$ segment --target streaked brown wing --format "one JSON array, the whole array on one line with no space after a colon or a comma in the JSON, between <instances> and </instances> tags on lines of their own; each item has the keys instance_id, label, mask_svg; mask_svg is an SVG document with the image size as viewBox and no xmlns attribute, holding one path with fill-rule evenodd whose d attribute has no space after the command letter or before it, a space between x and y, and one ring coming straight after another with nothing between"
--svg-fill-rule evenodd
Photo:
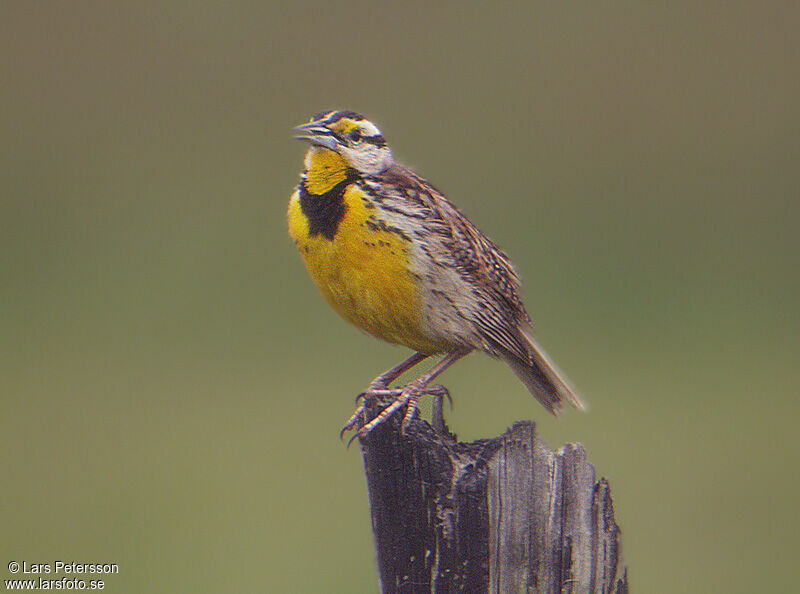
<instances>
[{"instance_id":1,"label":"streaked brown wing","mask_svg":"<svg viewBox=\"0 0 800 594\"><path fill-rule=\"evenodd\" d=\"M439 191L424 179L405 167L395 165L381 175L384 182L402 190L408 199L418 201L431 213L430 224L431 232L439 234L452 255L454 263L471 281L479 292L484 304L478 319L474 320L484 335L499 346L525 360L530 358L525 342L520 333L520 326L530 325L530 319L519 296L520 280L509 258Z\"/></svg>"}]
</instances>

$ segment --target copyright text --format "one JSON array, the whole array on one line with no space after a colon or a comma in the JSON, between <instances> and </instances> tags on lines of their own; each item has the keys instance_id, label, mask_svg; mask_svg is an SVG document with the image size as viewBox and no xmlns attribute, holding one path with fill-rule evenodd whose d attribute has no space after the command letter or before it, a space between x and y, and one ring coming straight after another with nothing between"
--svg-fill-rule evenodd
<instances>
[{"instance_id":1,"label":"copyright text","mask_svg":"<svg viewBox=\"0 0 800 594\"><path fill-rule=\"evenodd\" d=\"M119 564L110 562L92 563L58 560L50 562L33 562L12 560L7 565L8 571L16 577L12 579L5 579L3 583L6 590L103 590L106 586L106 579L97 579L99 575L107 576L119 573ZM83 575L91 579L83 579Z\"/></svg>"}]
</instances>

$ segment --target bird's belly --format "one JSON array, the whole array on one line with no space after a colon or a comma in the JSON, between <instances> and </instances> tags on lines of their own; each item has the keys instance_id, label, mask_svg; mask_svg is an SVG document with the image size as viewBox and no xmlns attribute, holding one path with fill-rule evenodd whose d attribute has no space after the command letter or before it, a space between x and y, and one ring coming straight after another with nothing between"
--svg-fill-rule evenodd
<instances>
[{"instance_id":1,"label":"bird's belly","mask_svg":"<svg viewBox=\"0 0 800 594\"><path fill-rule=\"evenodd\" d=\"M289 213L290 234L296 242L309 274L328 303L345 319L366 332L384 340L402 345L427 354L434 354L446 350L447 346L430 337L424 326L419 276L413 270L411 244L400 234L367 225L371 213L365 208L359 192L348 190L345 194L346 212L333 238L329 239L319 234L311 235L294 197L290 204Z\"/></svg>"}]
</instances>

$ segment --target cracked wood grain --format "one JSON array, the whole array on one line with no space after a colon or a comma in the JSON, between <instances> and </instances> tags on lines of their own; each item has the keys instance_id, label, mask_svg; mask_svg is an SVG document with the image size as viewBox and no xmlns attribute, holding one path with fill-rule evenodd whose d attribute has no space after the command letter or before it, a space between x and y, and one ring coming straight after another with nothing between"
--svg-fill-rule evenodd
<instances>
[{"instance_id":1,"label":"cracked wood grain","mask_svg":"<svg viewBox=\"0 0 800 594\"><path fill-rule=\"evenodd\" d=\"M382 593L471 593L622 594L628 591L626 570L620 554L620 531L615 521L609 484L603 477L598 481L581 444L569 444L554 452L536 435L534 423L519 422L500 437L461 444L452 434L437 435L425 421L415 420L401 437L396 419L375 429L361 444L367 481Z\"/></svg>"}]
</instances>

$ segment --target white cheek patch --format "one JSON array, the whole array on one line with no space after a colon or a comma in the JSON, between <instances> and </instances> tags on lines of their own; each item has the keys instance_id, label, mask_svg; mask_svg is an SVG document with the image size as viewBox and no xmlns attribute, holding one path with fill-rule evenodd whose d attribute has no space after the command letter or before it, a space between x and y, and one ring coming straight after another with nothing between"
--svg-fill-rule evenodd
<instances>
[{"instance_id":1,"label":"white cheek patch","mask_svg":"<svg viewBox=\"0 0 800 594\"><path fill-rule=\"evenodd\" d=\"M391 166L393 162L391 151L387 148L370 147L361 148L361 150L341 149L341 153L351 166L358 171L365 174L377 174Z\"/></svg>"}]
</instances>

